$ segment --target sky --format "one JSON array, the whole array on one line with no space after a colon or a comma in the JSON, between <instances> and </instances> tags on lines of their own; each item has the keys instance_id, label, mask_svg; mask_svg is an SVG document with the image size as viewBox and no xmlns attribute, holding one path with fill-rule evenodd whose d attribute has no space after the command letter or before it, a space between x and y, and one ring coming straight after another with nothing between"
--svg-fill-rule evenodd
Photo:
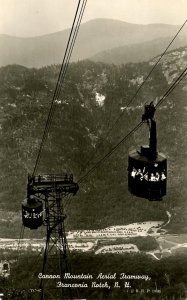
<instances>
[{"instance_id":1,"label":"sky","mask_svg":"<svg viewBox=\"0 0 187 300\"><path fill-rule=\"evenodd\" d=\"M22 37L38 36L55 32L71 27L78 0L0 0L0 34L5 34ZM87 4L83 18L82 23L86 22L92 19L99 18L107 18L121 20L127 22L139 24L162 23L180 25L187 19L187 0L87 0Z\"/></svg>"}]
</instances>

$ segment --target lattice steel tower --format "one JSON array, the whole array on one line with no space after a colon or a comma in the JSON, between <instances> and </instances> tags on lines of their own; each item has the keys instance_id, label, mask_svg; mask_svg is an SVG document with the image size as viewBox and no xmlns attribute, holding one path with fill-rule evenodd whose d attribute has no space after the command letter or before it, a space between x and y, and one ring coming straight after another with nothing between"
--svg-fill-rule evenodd
<instances>
[{"instance_id":1,"label":"lattice steel tower","mask_svg":"<svg viewBox=\"0 0 187 300\"><path fill-rule=\"evenodd\" d=\"M73 181L73 175L63 174L65 175L46 175L28 176L27 197L22 206L22 215L23 225L31 229L36 229L44 224L47 229L46 243L43 261L42 275L49 278L41 278L40 289L41 287L41 294L40 299L45 300L72 299L73 296L71 288L65 290L59 282L62 282L64 273L71 273L71 268L68 257L69 250L65 232L64 221L66 217L64 213L64 197L70 194L75 194L78 190L78 184ZM57 277L52 279L51 276Z\"/></svg>"}]
</instances>

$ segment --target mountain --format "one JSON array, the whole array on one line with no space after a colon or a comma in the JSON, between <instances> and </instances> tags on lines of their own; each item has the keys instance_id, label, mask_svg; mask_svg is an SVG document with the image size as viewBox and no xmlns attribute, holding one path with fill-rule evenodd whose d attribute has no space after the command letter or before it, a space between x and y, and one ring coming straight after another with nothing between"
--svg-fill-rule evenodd
<instances>
[{"instance_id":1,"label":"mountain","mask_svg":"<svg viewBox=\"0 0 187 300\"><path fill-rule=\"evenodd\" d=\"M96 63L88 60L70 64L60 97L55 103L54 114L37 173L60 173L66 171L72 171L77 180L109 151L129 132L140 122L143 111L143 104L158 100L168 89L171 84L181 73L187 64L187 47L170 52L165 55L144 86L127 109L127 105L144 79L150 71L157 57L148 62L116 66L110 64ZM186 232L186 223L187 207L186 203L187 191L186 187L187 175L187 141L186 130L187 122L186 113L187 82L184 78L177 87L159 108L155 116L158 126L158 149L166 155L168 160L168 192L163 201L154 203L144 199L134 197L128 192L127 171L128 152L148 142L148 131L146 124L130 138L92 174L87 179L80 187L78 194L72 199L68 216L68 229L90 229L150 220L162 220L167 218L166 211L172 213L171 226L173 231ZM1 141L0 164L1 171L0 178L0 209L20 213L22 202L26 195L27 174L33 170L49 108L60 67L56 65L39 69L30 69L17 65L11 65L0 68L0 127ZM16 224L10 229L5 220L1 227L1 233L17 229ZM123 116L108 135L108 130L123 111ZM101 146L100 143L107 134L107 139ZM94 152L94 159L90 160Z\"/></svg>"},{"instance_id":2,"label":"mountain","mask_svg":"<svg viewBox=\"0 0 187 300\"><path fill-rule=\"evenodd\" d=\"M121 46L122 47L113 48L98 53L90 58L92 61L99 62L117 64L115 65L130 63L135 63L139 62L148 61L159 54L162 54L171 41L173 37L168 37L164 38L161 38L137 44ZM171 50L187 45L187 38L185 37L178 37L180 38L176 38L175 42L171 45L169 49Z\"/></svg>"},{"instance_id":3,"label":"mountain","mask_svg":"<svg viewBox=\"0 0 187 300\"><path fill-rule=\"evenodd\" d=\"M128 45L141 44L146 42L174 36L178 30L180 26L163 24L152 24L148 25L132 24L121 21L108 19L95 19L82 24L80 28L73 52L72 61L76 61L90 58L103 51L111 51L111 49ZM28 38L14 37L6 35L0 35L0 47L1 51L0 58L0 66L4 66L10 64L19 64L28 67L39 67L61 63L62 61L70 30L68 29L59 32L42 36ZM187 37L187 30L184 28L181 33L181 36ZM154 51L154 56L159 54ZM176 48L182 44L176 45Z\"/></svg>"}]
</instances>

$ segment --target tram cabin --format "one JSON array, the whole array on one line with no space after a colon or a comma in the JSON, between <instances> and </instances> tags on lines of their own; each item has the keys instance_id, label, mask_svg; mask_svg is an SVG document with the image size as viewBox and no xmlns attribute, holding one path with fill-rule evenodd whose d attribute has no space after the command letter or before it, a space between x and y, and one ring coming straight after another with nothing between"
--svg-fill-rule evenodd
<instances>
[{"instance_id":1,"label":"tram cabin","mask_svg":"<svg viewBox=\"0 0 187 300\"><path fill-rule=\"evenodd\" d=\"M36 229L41 226L42 226L43 222L43 206L42 201L40 201L34 198L29 201L27 199L23 202L22 207L22 221L24 226L29 228L32 229Z\"/></svg>"},{"instance_id":2,"label":"tram cabin","mask_svg":"<svg viewBox=\"0 0 187 300\"><path fill-rule=\"evenodd\" d=\"M162 200L162 197L166 195L167 175L167 159L162 153L158 153L156 159L151 160L146 156L144 156L135 150L134 150L129 153L128 164L128 188L130 192L134 195L139 197L149 199L150 201L157 200L155 201Z\"/></svg>"},{"instance_id":3,"label":"tram cabin","mask_svg":"<svg viewBox=\"0 0 187 300\"><path fill-rule=\"evenodd\" d=\"M155 107L152 101L149 105L145 105L145 110L142 116L142 122L146 122L148 126L149 132L149 145L145 146L141 146L140 151L133 150L129 153L128 162L128 188L131 193L139 197L149 199L150 201L157 200L155 201L162 200L162 197L166 195L167 173L167 160L165 156L161 153L157 153L157 137L156 122L154 119Z\"/></svg>"}]
</instances>

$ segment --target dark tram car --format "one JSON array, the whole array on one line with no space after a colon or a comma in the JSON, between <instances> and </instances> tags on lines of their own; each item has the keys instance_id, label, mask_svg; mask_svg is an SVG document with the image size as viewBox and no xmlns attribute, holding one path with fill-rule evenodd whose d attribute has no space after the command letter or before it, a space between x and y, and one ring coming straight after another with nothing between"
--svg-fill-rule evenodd
<instances>
[{"instance_id":1,"label":"dark tram car","mask_svg":"<svg viewBox=\"0 0 187 300\"><path fill-rule=\"evenodd\" d=\"M133 150L129 153L128 160L128 188L130 192L134 195L139 197L148 199L151 201L155 200L157 201L162 200L162 197L166 195L167 175L167 160L165 156L161 153L157 153L157 140L156 123L153 118L154 116L155 108L152 102L148 105L145 105L145 111L142 117L142 121L146 121L149 129L149 146L141 146L140 151Z\"/></svg>"},{"instance_id":2,"label":"dark tram car","mask_svg":"<svg viewBox=\"0 0 187 300\"><path fill-rule=\"evenodd\" d=\"M167 162L166 158L162 153L158 153L156 159L152 161L145 156L140 155L135 149L129 153L128 166L128 188L131 193L139 197L145 198L151 200L162 200L162 197L166 195L166 188L167 182L166 178L167 174Z\"/></svg>"},{"instance_id":3,"label":"dark tram car","mask_svg":"<svg viewBox=\"0 0 187 300\"><path fill-rule=\"evenodd\" d=\"M36 200L38 199L33 199L29 201L27 199L23 202L22 207L22 221L24 226L29 228L32 229L36 229L41 226L42 226L43 222L43 206L42 201Z\"/></svg>"}]
</instances>

